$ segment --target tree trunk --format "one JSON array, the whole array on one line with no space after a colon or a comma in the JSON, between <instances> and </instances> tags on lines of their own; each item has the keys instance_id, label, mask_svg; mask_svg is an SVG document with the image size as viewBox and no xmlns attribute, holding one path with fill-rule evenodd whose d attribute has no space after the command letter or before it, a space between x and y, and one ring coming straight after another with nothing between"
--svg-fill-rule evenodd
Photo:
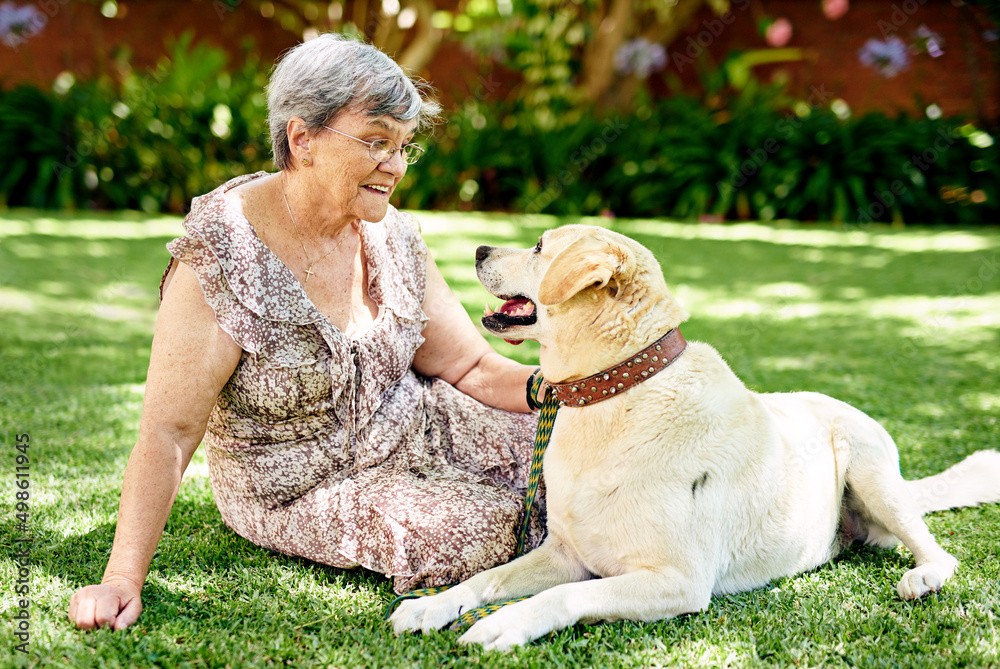
<instances>
[{"instance_id":1,"label":"tree trunk","mask_svg":"<svg viewBox=\"0 0 1000 669\"><path fill-rule=\"evenodd\" d=\"M581 86L585 99L592 102L598 100L610 84L614 75L614 55L628 33L633 0L611 0L611 5L597 27L595 35L585 51L583 62L583 74Z\"/></svg>"},{"instance_id":2,"label":"tree trunk","mask_svg":"<svg viewBox=\"0 0 1000 669\"><path fill-rule=\"evenodd\" d=\"M418 13L417 21L412 30L416 31L416 35L410 44L397 59L398 64L410 73L419 73L427 66L437 49L442 39L442 31L433 27L431 23L431 16L434 10L434 6L431 0L413 0L412 5Z\"/></svg>"}]
</instances>

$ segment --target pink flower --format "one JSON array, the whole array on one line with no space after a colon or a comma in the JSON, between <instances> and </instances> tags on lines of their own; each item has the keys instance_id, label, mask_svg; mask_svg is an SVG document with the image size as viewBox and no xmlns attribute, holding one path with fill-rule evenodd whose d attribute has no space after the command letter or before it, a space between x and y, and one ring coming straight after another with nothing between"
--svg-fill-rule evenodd
<instances>
[{"instance_id":1,"label":"pink flower","mask_svg":"<svg viewBox=\"0 0 1000 669\"><path fill-rule=\"evenodd\" d=\"M822 9L825 17L830 20L836 20L842 17L849 10L849 0L822 0Z\"/></svg>"},{"instance_id":2,"label":"pink flower","mask_svg":"<svg viewBox=\"0 0 1000 669\"><path fill-rule=\"evenodd\" d=\"M793 33L792 24L786 18L779 18L768 26L765 33L765 40L770 47L783 47L790 41Z\"/></svg>"}]
</instances>

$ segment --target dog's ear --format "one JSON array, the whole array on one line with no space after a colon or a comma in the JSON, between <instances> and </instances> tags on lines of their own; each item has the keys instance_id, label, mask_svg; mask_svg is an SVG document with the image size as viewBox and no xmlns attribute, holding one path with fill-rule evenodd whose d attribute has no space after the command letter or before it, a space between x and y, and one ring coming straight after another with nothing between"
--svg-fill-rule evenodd
<instances>
[{"instance_id":1,"label":"dog's ear","mask_svg":"<svg viewBox=\"0 0 1000 669\"><path fill-rule=\"evenodd\" d=\"M610 240L591 235L587 235L576 240L557 254L548 267L540 283L538 297L539 302L543 305L550 306L562 303L589 286L604 287L614 278L621 278L632 273L637 262L631 250Z\"/></svg>"}]
</instances>

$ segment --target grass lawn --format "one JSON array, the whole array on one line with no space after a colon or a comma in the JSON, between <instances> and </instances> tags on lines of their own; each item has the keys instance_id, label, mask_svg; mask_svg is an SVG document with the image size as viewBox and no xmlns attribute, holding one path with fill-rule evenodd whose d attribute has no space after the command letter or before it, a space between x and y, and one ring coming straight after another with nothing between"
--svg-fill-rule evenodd
<instances>
[{"instance_id":1,"label":"grass lawn","mask_svg":"<svg viewBox=\"0 0 1000 669\"><path fill-rule=\"evenodd\" d=\"M127 633L76 631L66 619L68 597L75 588L99 581L111 546L123 467L135 441L156 306L158 280L168 257L163 245L182 230L177 218L147 220L136 213L66 215L12 211L0 213L0 442L3 446L0 578L0 666L103 667L395 667L904 666L1000 666L1000 558L1000 505L934 514L927 520L936 537L962 564L943 592L913 604L898 600L894 585L913 562L907 550L856 549L808 574L781 579L757 591L714 598L708 612L650 624L577 625L506 655L459 647L452 632L394 638L381 615L393 596L388 580L368 572L338 570L268 552L237 537L223 525L213 502L203 454L199 451L188 471L143 592L144 613ZM880 420L898 442L905 477L933 474L977 449L998 447L1000 398L1000 229L839 229L819 226L699 225L652 221L604 221L650 247L661 261L668 283L692 315L684 336L713 343L750 387L760 391L815 390L843 399ZM476 319L489 296L474 279L473 256L479 243L532 246L542 230L569 220L421 213L424 235L453 287ZM15 441L16 434L30 434L30 642L28 655L15 652L16 578ZM538 356L534 343L515 347L493 340L498 350L530 363Z\"/></svg>"}]
</instances>

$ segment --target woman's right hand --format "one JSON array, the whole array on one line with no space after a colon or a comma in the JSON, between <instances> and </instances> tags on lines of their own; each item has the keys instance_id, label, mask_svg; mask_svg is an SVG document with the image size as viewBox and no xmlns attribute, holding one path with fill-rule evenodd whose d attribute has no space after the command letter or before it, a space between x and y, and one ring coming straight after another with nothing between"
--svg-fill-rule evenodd
<instances>
[{"instance_id":1,"label":"woman's right hand","mask_svg":"<svg viewBox=\"0 0 1000 669\"><path fill-rule=\"evenodd\" d=\"M69 618L79 629L90 629L106 626L115 630L122 630L136 621L142 609L140 589L129 583L106 583L104 584L87 586L79 589L71 597L69 607Z\"/></svg>"}]
</instances>

